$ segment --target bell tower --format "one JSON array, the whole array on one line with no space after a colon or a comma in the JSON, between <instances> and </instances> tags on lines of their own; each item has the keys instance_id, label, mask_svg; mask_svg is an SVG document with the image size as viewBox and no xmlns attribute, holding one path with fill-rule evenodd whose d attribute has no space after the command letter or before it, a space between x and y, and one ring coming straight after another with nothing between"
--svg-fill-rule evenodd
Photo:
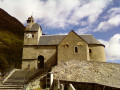
<instances>
[{"instance_id":1,"label":"bell tower","mask_svg":"<svg viewBox=\"0 0 120 90\"><path fill-rule=\"evenodd\" d=\"M34 23L34 19L31 15L31 17L29 17L27 21L27 25L25 30L29 30Z\"/></svg>"},{"instance_id":2,"label":"bell tower","mask_svg":"<svg viewBox=\"0 0 120 90\"><path fill-rule=\"evenodd\" d=\"M36 57L35 58L33 54L30 53L32 52L31 49L28 48L32 48L30 47L35 48L33 47L39 45L39 40L42 35L42 29L40 25L34 22L34 18L32 16L28 18L26 27L24 31L24 39L23 48L22 63L22 69L36 69L39 67L37 65L38 61ZM42 59L44 59L43 57Z\"/></svg>"},{"instance_id":3,"label":"bell tower","mask_svg":"<svg viewBox=\"0 0 120 90\"><path fill-rule=\"evenodd\" d=\"M34 22L34 18L32 16L28 18L26 27L24 31L24 45L38 45L40 37L41 35L42 37L42 30L40 26L38 26L40 25Z\"/></svg>"}]
</instances>

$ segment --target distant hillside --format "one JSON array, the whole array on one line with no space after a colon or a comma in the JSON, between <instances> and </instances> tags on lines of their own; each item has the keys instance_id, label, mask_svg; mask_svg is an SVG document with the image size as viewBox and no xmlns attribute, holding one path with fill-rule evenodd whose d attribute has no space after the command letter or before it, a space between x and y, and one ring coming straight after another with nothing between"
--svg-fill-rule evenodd
<instances>
[{"instance_id":1,"label":"distant hillside","mask_svg":"<svg viewBox=\"0 0 120 90\"><path fill-rule=\"evenodd\" d=\"M21 22L20 22L15 18L11 16L6 12L2 9L0 7L0 71L3 73L15 67L16 68L20 68L21 64L22 52L23 36L23 32L25 28L22 24Z\"/></svg>"}]
</instances>

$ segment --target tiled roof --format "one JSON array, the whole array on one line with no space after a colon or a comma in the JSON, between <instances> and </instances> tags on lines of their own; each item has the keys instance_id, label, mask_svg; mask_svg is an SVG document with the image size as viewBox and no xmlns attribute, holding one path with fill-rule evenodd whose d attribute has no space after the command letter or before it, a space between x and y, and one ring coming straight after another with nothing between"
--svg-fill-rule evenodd
<instances>
[{"instance_id":1,"label":"tiled roof","mask_svg":"<svg viewBox=\"0 0 120 90\"><path fill-rule=\"evenodd\" d=\"M83 34L85 35L78 35L83 39L89 44L102 44L95 38L94 37L94 36L90 34L85 34L87 35Z\"/></svg>"},{"instance_id":2,"label":"tiled roof","mask_svg":"<svg viewBox=\"0 0 120 90\"><path fill-rule=\"evenodd\" d=\"M57 45L64 39L66 35L44 35L40 37L39 45ZM87 34L83 35L78 35L89 44L100 44L103 45L97 40L95 39L97 38L92 37L94 36L90 34Z\"/></svg>"},{"instance_id":3,"label":"tiled roof","mask_svg":"<svg viewBox=\"0 0 120 90\"><path fill-rule=\"evenodd\" d=\"M36 23L34 24L33 24L29 31L38 31L40 26L38 26L40 25Z\"/></svg>"},{"instance_id":4,"label":"tiled roof","mask_svg":"<svg viewBox=\"0 0 120 90\"><path fill-rule=\"evenodd\" d=\"M66 35L54 35L48 36L50 35L44 35L40 37L39 45L57 45L63 40Z\"/></svg>"}]
</instances>

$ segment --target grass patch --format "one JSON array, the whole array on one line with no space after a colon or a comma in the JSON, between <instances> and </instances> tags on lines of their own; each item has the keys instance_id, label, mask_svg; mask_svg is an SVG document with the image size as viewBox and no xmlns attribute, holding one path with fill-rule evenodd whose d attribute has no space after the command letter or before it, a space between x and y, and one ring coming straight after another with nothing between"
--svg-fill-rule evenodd
<instances>
[{"instance_id":1,"label":"grass patch","mask_svg":"<svg viewBox=\"0 0 120 90\"><path fill-rule=\"evenodd\" d=\"M13 68L21 68L22 58L22 54L23 38L15 34L8 31L0 31L0 70L3 74L4 73L8 71Z\"/></svg>"}]
</instances>

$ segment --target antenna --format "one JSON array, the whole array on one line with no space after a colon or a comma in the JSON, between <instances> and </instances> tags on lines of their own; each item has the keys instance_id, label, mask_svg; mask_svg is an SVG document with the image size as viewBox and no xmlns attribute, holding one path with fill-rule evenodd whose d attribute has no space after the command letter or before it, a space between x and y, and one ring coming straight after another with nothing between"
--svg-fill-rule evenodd
<instances>
[{"instance_id":1,"label":"antenna","mask_svg":"<svg viewBox=\"0 0 120 90\"><path fill-rule=\"evenodd\" d=\"M33 12L32 13L31 18L33 19L32 22L33 23L34 23Z\"/></svg>"},{"instance_id":2,"label":"antenna","mask_svg":"<svg viewBox=\"0 0 120 90\"><path fill-rule=\"evenodd\" d=\"M33 11L31 16L33 17Z\"/></svg>"}]
</instances>

